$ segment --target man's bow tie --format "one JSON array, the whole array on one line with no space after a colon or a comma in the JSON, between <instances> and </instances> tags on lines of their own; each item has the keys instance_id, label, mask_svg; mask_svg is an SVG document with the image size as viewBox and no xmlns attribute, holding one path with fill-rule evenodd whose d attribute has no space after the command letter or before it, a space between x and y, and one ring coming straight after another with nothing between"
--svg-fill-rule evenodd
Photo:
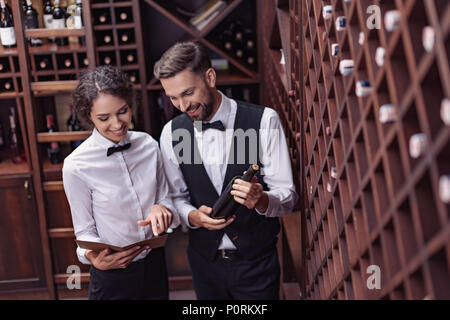
<instances>
[{"instance_id":1,"label":"man's bow tie","mask_svg":"<svg viewBox=\"0 0 450 320\"><path fill-rule=\"evenodd\" d=\"M126 143L128 144L120 145L122 146L112 147L108 148L107 153L107 155L108 157L114 153L117 152L129 149L131 145L131 143Z\"/></svg>"},{"instance_id":2,"label":"man's bow tie","mask_svg":"<svg viewBox=\"0 0 450 320\"><path fill-rule=\"evenodd\" d=\"M220 120L211 123L207 122L203 122L201 127L202 129L202 131L204 131L208 129L216 129L221 131L225 131L225 128L222 122Z\"/></svg>"}]
</instances>

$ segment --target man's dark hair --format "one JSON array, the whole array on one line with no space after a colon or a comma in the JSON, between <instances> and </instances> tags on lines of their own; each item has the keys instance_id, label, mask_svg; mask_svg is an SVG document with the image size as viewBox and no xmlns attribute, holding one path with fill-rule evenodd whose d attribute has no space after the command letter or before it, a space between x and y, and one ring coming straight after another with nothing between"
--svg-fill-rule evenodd
<instances>
[{"instance_id":1,"label":"man's dark hair","mask_svg":"<svg viewBox=\"0 0 450 320\"><path fill-rule=\"evenodd\" d=\"M72 95L72 103L78 115L89 124L92 125L90 118L91 109L94 101L96 99L102 94L109 94L125 100L131 108L133 105L133 90L132 85L128 78L127 74L119 69L108 66L100 66L85 72L80 76L79 83Z\"/></svg>"},{"instance_id":2,"label":"man's dark hair","mask_svg":"<svg viewBox=\"0 0 450 320\"><path fill-rule=\"evenodd\" d=\"M211 66L211 62L207 48L198 42L194 41L190 41L186 42L181 42L177 43L167 50L162 56L159 61L157 61L154 67L154 76L158 79L164 79L171 78L188 67L193 72L199 75L203 75Z\"/></svg>"}]
</instances>

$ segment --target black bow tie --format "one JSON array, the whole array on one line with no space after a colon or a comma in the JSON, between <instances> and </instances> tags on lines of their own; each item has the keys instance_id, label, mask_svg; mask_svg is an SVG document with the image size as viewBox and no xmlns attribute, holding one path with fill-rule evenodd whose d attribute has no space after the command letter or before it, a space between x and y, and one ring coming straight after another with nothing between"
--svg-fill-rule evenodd
<instances>
[{"instance_id":1,"label":"black bow tie","mask_svg":"<svg viewBox=\"0 0 450 320\"><path fill-rule=\"evenodd\" d=\"M122 146L112 147L108 148L107 153L107 155L108 157L114 153L117 152L129 149L131 145L131 143L126 143L128 144L120 145Z\"/></svg>"},{"instance_id":2,"label":"black bow tie","mask_svg":"<svg viewBox=\"0 0 450 320\"><path fill-rule=\"evenodd\" d=\"M221 131L225 131L225 128L222 122L220 121L216 121L211 123L207 122L203 122L201 127L202 131L204 131L208 129L216 129Z\"/></svg>"}]
</instances>

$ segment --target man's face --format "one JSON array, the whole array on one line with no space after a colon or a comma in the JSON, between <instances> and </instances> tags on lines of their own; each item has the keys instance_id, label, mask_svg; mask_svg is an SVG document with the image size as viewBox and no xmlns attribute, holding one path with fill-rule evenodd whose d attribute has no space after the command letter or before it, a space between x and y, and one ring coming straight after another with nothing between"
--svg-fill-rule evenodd
<instances>
[{"instance_id":1,"label":"man's face","mask_svg":"<svg viewBox=\"0 0 450 320\"><path fill-rule=\"evenodd\" d=\"M174 106L181 111L189 116L192 121L206 121L211 119L214 108L215 102L214 96L215 84L215 80L213 81L205 75L213 69L208 70L204 76L199 75L194 73L188 69L183 70L185 71L180 72L173 77L165 79L161 79L161 83L164 89L166 94L171 100Z\"/></svg>"}]
</instances>

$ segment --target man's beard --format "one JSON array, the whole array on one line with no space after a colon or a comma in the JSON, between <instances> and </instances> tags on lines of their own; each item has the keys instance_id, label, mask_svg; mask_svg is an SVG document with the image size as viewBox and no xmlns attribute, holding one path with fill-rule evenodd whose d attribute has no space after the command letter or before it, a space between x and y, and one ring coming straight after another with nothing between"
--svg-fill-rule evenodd
<instances>
[{"instance_id":1,"label":"man's beard","mask_svg":"<svg viewBox=\"0 0 450 320\"><path fill-rule=\"evenodd\" d=\"M191 117L186 111L186 113L190 118L193 121L204 121L212 114L214 106L214 95L209 90L207 100L209 100L205 103L197 103L191 106L189 109L192 109L201 108L201 113L197 116Z\"/></svg>"}]
</instances>

